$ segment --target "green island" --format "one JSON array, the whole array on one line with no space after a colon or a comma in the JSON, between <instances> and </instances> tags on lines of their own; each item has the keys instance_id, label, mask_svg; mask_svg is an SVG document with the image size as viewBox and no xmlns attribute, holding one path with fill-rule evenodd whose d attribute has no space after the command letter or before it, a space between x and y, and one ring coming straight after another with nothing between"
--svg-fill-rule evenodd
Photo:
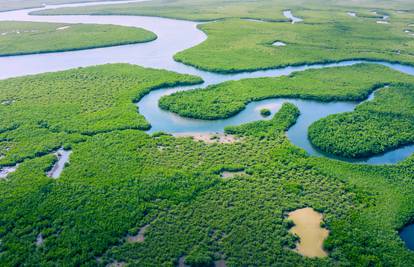
<instances>
[{"instance_id":1,"label":"green island","mask_svg":"<svg viewBox=\"0 0 414 267\"><path fill-rule=\"evenodd\" d=\"M385 25L377 24L374 18L367 22L361 21L353 21L347 18L339 19L348 15L340 13L336 15L340 18L334 22L326 20L293 24L287 23L255 22L237 19L233 19L199 25L200 29L208 35L208 39L199 45L174 55L177 61L210 71L228 73L297 65L333 62L345 60L356 59L384 60L409 64L414 64L414 57L412 53L414 46L414 39L404 33L404 29L411 20ZM286 46L273 46L276 41L283 41Z\"/></svg>"},{"instance_id":2,"label":"green island","mask_svg":"<svg viewBox=\"0 0 414 267\"><path fill-rule=\"evenodd\" d=\"M271 115L271 111L269 109L265 108L260 110L260 114L264 117L267 117Z\"/></svg>"},{"instance_id":3,"label":"green island","mask_svg":"<svg viewBox=\"0 0 414 267\"><path fill-rule=\"evenodd\" d=\"M87 49L145 42L154 40L158 37L153 33L143 29L110 25L76 24L63 24L35 22L22 22L8 21L6 22L0 22L0 56L7 56L39 53L58 52Z\"/></svg>"},{"instance_id":4,"label":"green island","mask_svg":"<svg viewBox=\"0 0 414 267\"><path fill-rule=\"evenodd\" d=\"M335 155L354 158L357 157L367 157L394 149L406 145L414 143L414 84L397 84L377 91L373 100L364 102L358 106L354 112L331 115L314 123L309 129L309 138L312 143L321 150Z\"/></svg>"},{"instance_id":5,"label":"green island","mask_svg":"<svg viewBox=\"0 0 414 267\"><path fill-rule=\"evenodd\" d=\"M410 75L403 74L384 66L364 63L346 67L337 67L302 71L293 73L287 76L262 78L245 79L237 81L231 81L211 86L206 88L179 92L161 98L159 104L161 108L172 111L183 116L201 119L217 119L228 118L244 109L249 102L270 98L297 98L322 101L360 101L367 98L370 93L383 86L403 82L414 84L414 78Z\"/></svg>"}]
</instances>

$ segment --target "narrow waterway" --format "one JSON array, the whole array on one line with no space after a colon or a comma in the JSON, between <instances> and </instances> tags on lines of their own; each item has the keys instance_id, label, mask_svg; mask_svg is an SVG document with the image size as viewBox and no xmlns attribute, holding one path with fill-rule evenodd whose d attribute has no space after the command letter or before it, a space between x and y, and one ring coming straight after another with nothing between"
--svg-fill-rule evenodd
<instances>
[{"instance_id":1,"label":"narrow waterway","mask_svg":"<svg viewBox=\"0 0 414 267\"><path fill-rule=\"evenodd\" d=\"M221 74L204 71L173 61L173 55L203 42L207 38L205 34L197 29L197 22L170 19L154 17L134 16L30 16L30 12L51 7L47 6L42 8L13 11L0 13L0 21L12 20L66 23L109 24L143 28L155 33L158 37L154 42L77 51L5 57L0 57L0 79L27 75L109 63L127 63L200 76L205 81L202 85L168 88L153 91L141 99L137 104L140 113L151 123L152 127L149 132L162 131L175 134L180 133L222 133L225 127L264 119L260 114L261 108L269 108L273 115L284 102L291 102L299 107L301 114L297 122L288 132L288 136L292 143L304 149L311 155L331 157L320 152L313 148L307 137L307 129L311 123L331 114L352 111L358 103L352 102L335 102L325 103L295 99L269 99L250 103L243 111L228 119L210 121L185 118L159 108L158 104L160 97L179 91L205 87L227 81L247 78L270 77L288 75L296 71L351 65L366 62L361 60L352 60L336 63L307 65L233 74ZM414 145L391 151L387 153L366 159L352 161L371 164L382 164L399 162L414 152ZM408 74L414 75L414 67L384 62L375 62ZM93 3L52 6L56 8L70 6L89 6ZM292 23L295 19L290 11L285 11L284 16L291 16Z\"/></svg>"},{"instance_id":2,"label":"narrow waterway","mask_svg":"<svg viewBox=\"0 0 414 267\"><path fill-rule=\"evenodd\" d=\"M62 148L55 153L55 155L57 158L57 160L50 171L47 173L48 177L54 178L55 179L59 178L65 166L69 161L70 154L73 152L69 150L65 150Z\"/></svg>"}]
</instances>

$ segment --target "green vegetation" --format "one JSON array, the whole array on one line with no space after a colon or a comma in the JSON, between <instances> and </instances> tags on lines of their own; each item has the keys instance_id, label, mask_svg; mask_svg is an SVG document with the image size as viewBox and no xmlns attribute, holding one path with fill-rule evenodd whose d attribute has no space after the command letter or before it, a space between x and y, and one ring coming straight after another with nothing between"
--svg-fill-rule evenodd
<instances>
[{"instance_id":1,"label":"green vegetation","mask_svg":"<svg viewBox=\"0 0 414 267\"><path fill-rule=\"evenodd\" d=\"M299 109L287 102L271 119L225 128L226 132L240 136L242 141L229 144L196 142L188 138L176 138L165 133L145 134L150 125L133 104L146 94L160 87L202 83L201 78L124 64L113 64L4 80L0 81L0 167L19 163L18 169L0 182L0 266L105 266L112 263L125 263L134 266L176 266L180 259L193 266L211 266L216 260L224 260L228 266L414 266L414 253L406 249L397 231L414 219L414 155L398 165L371 166L353 164L308 156L306 152L290 143L284 132L298 120ZM354 1L337 0L283 1L154 0L150 2L112 7L54 10L48 13L64 12L141 14L200 19L228 19L199 26L210 35L205 43L177 55L178 60L206 69L228 72L310 62L332 61L357 57L392 60L413 63L413 39L402 31L413 17L411 12L400 14L388 8L412 8L412 0L360 0L356 9ZM360 64L355 66L300 72L284 77L248 79L223 83L206 89L181 92L161 99L160 106L188 117L211 119L228 117L240 111L251 101L274 97L312 99L322 101L349 100L360 101L380 87L375 99L359 105L354 112L331 116L315 123L310 130L311 140L326 151L338 154L361 155L383 151L412 141L414 129L414 78L379 65ZM324 214L324 223L330 234L324 245L329 254L325 259L305 258L293 251L297 238L288 232L292 222L286 219L288 212L302 207L311 207ZM51 153L62 146L73 151L69 163L58 180L51 179L45 174L57 159ZM298 24L243 21L236 17L284 20L280 12L287 6L306 21ZM393 22L388 25L376 25L377 15L371 13L385 7ZM130 243L125 238L136 234L146 226L144 242ZM247 174L224 179L219 175L223 170L242 171ZM284 47L271 46L274 39L287 43ZM357 12L361 17L350 17L345 13L351 10ZM36 242L40 235L44 242Z\"/></svg>"},{"instance_id":2,"label":"green vegetation","mask_svg":"<svg viewBox=\"0 0 414 267\"><path fill-rule=\"evenodd\" d=\"M263 99L279 97L308 99L322 101L359 101L367 98L372 91L385 85L403 82L414 83L414 78L383 66L372 64L359 64L347 67L339 67L324 69L310 70L293 73L289 76L249 79L225 82L221 84L211 86L205 89L180 92L161 98L159 103L161 108L166 109L187 117L207 119L227 118L241 111L250 102Z\"/></svg>"},{"instance_id":3,"label":"green vegetation","mask_svg":"<svg viewBox=\"0 0 414 267\"><path fill-rule=\"evenodd\" d=\"M23 0L0 0L0 11L5 11L21 9L33 8L42 7L44 3L45 4L66 4L84 2L102 2L102 0ZM110 0L113 1L118 1L116 0Z\"/></svg>"},{"instance_id":4,"label":"green vegetation","mask_svg":"<svg viewBox=\"0 0 414 267\"><path fill-rule=\"evenodd\" d=\"M278 132L282 132L287 130L295 123L297 118L301 114L297 107L290 103L284 103L281 108L274 116L270 121L260 121L256 122L248 123L238 126L230 126L226 127L225 132L230 134L245 135L251 135L258 136L263 138L270 135L272 133Z\"/></svg>"},{"instance_id":5,"label":"green vegetation","mask_svg":"<svg viewBox=\"0 0 414 267\"><path fill-rule=\"evenodd\" d=\"M263 117L267 117L271 115L271 111L268 109L261 109L260 112Z\"/></svg>"},{"instance_id":6,"label":"green vegetation","mask_svg":"<svg viewBox=\"0 0 414 267\"><path fill-rule=\"evenodd\" d=\"M151 136L141 131L149 126L132 103L151 90L166 85L201 82L195 77L121 64L116 64L10 79L0 82L1 122L0 148L5 157L0 164L16 162L16 156L22 160L17 170L0 183L0 263L4 266L31 265L95 266L118 262L128 263L134 266L174 266L182 256L191 265L210 265L214 260L224 259L228 266L256 265L261 266L283 265L302 266L380 266L414 266L414 255L405 248L396 231L412 219L414 199L413 158L394 166L360 166L323 159L308 157L304 151L292 145L284 133L295 121L300 112L293 104L284 104L271 120L255 122L235 127L229 127L226 131L243 136L243 141L232 144L209 144L159 133ZM324 221L331 234L325 243L330 255L325 259L311 259L303 257L291 250L295 245L296 238L289 233L290 222L285 219L288 212L307 205L324 214ZM45 173L55 161L49 150L43 148L41 142L54 148L64 145L73 151L68 165L58 180L49 179ZM125 237L136 234L143 225L148 225L143 243L127 243ZM220 170L244 170L247 174L224 180L220 178ZM31 151L31 157L16 153L17 146ZM39 235L43 237L44 243L35 244Z\"/></svg>"},{"instance_id":7,"label":"green vegetation","mask_svg":"<svg viewBox=\"0 0 414 267\"><path fill-rule=\"evenodd\" d=\"M234 19L199 25L200 29L208 35L208 39L199 45L178 53L174 57L177 61L203 69L216 72L236 72L287 66L331 62L353 59L385 60L410 64L414 64L414 57L412 53L414 46L414 39L403 31L409 21L399 24L378 24L373 20L365 22L360 19L353 21L348 18L344 18L332 22L316 19L314 23L298 23L293 25L289 23L263 23ZM272 45L276 41L283 41L287 46L276 47Z\"/></svg>"},{"instance_id":8,"label":"green vegetation","mask_svg":"<svg viewBox=\"0 0 414 267\"><path fill-rule=\"evenodd\" d=\"M413 10L409 0L399 1L382 1L379 5L376 1L362 0L356 4L351 1L304 1L300 0L290 1L273 0L253 1L222 1L214 0L192 1L188 0L166 1L159 0L140 3L119 5L108 7L71 8L41 11L40 14L111 14L146 15L188 19L193 20L220 20L210 23L202 24L198 27L208 35L208 39L201 44L175 55L175 60L206 70L218 72L235 72L293 65L339 61L350 59L360 59L383 60L414 64L414 39L404 31L414 18L412 12L399 13L391 8ZM292 9L295 15L305 20L292 26L281 13L287 8ZM383 14L389 14L390 24L377 24ZM284 42L286 46L276 47L272 45L276 41ZM361 16L351 17L346 13L352 10ZM243 18L261 19L266 22L248 21Z\"/></svg>"},{"instance_id":9,"label":"green vegetation","mask_svg":"<svg viewBox=\"0 0 414 267\"><path fill-rule=\"evenodd\" d=\"M41 155L57 148L63 145L82 140L88 135L120 129L148 129L149 125L145 118L137 113L137 109L133 102L137 101L151 90L161 87L183 84L192 84L202 82L199 78L165 71L150 69L123 64L115 64L79 69L4 80L0 81L0 115L2 119L0 123L0 139L2 143L0 154L6 156L0 160L0 166L13 164L26 158Z\"/></svg>"},{"instance_id":10,"label":"green vegetation","mask_svg":"<svg viewBox=\"0 0 414 267\"><path fill-rule=\"evenodd\" d=\"M362 0L357 3L344 0L314 0L310 1L298 0L285 1L283 0L263 0L259 1L229 0L225 1L219 0L178 0L172 1L156 0L138 3L120 4L108 6L96 6L77 8L65 8L41 11L40 14L84 14L107 15L135 15L156 16L192 20L202 20L204 21L228 18L243 18L262 19L272 21L286 21L287 19L282 15L282 11L288 9L296 11L311 10L316 10L320 11L333 10L349 11L350 9L362 11L368 16L375 17L369 10L381 11L383 9L412 9L412 4L410 0L379 1L375 0Z\"/></svg>"},{"instance_id":11,"label":"green vegetation","mask_svg":"<svg viewBox=\"0 0 414 267\"><path fill-rule=\"evenodd\" d=\"M10 21L8 22L0 22L0 56L4 56L51 52L66 51L128 44L152 41L157 37L154 33L138 28L109 25L64 24L31 22L16 22Z\"/></svg>"},{"instance_id":12,"label":"green vegetation","mask_svg":"<svg viewBox=\"0 0 414 267\"><path fill-rule=\"evenodd\" d=\"M331 115L316 122L309 128L309 139L314 145L322 150L332 154L348 157L365 157L380 153L406 145L414 143L414 84L398 84L390 87L382 89L376 92L374 100L362 103L358 106L354 112Z\"/></svg>"}]
</instances>

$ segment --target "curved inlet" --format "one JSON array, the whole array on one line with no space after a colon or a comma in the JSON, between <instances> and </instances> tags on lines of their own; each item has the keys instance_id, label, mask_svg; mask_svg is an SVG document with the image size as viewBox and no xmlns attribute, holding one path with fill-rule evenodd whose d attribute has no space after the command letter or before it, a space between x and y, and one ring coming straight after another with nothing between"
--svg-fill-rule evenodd
<instances>
[{"instance_id":1,"label":"curved inlet","mask_svg":"<svg viewBox=\"0 0 414 267\"><path fill-rule=\"evenodd\" d=\"M179 91L205 87L210 85L232 80L238 80L246 78L273 77L292 74L291 72L341 66L346 66L369 61L357 60L351 60L338 63L307 65L233 74L225 74L213 73L197 69L177 62L173 60L173 55L180 51L190 48L206 40L206 35L197 28L197 22L170 19L154 17L130 16L29 16L30 12L43 9L36 9L22 10L0 13L0 21L11 20L68 23L82 23L111 24L123 26L141 27L153 32L159 37L153 42L69 52L65 52L5 57L0 57L0 79L38 73L63 70L80 67L110 63L127 63L156 68L166 69L172 71L200 76L206 82L202 85L168 88L153 91L145 96L137 104L139 111L151 123L152 129L148 132L162 131L174 134L185 133L222 133L225 126L240 124L263 119L259 111L266 106L274 114L284 102L291 102L299 107L301 114L297 122L288 132L288 136L292 143L304 149L311 155L333 157L322 153L313 148L307 137L308 126L315 121L332 114L350 111L358 104L354 102L336 102L324 103L295 99L269 99L250 103L242 112L228 119L211 121L197 120L181 117L176 114L162 110L158 106L159 97ZM394 150L390 152L367 159L362 159L351 161L372 164L397 163L414 153L414 145ZM414 75L414 67L384 62L375 62L405 73ZM288 16L292 15L291 11L287 10L283 13ZM69 6L84 6L89 4L72 4ZM53 6L57 8L68 5Z\"/></svg>"},{"instance_id":2,"label":"curved inlet","mask_svg":"<svg viewBox=\"0 0 414 267\"><path fill-rule=\"evenodd\" d=\"M401 238L404 242L407 248L413 251L414 251L414 224L410 224L410 225L405 226L400 233L400 236Z\"/></svg>"}]
</instances>

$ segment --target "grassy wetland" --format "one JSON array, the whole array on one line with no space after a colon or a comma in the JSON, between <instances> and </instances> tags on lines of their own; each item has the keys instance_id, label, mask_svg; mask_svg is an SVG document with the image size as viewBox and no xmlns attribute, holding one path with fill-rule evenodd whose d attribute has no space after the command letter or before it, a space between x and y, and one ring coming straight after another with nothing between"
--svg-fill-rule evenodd
<instances>
[{"instance_id":1,"label":"grassy wetland","mask_svg":"<svg viewBox=\"0 0 414 267\"><path fill-rule=\"evenodd\" d=\"M53 150L62 146L69 146L75 142L83 140L89 135L116 130L131 129L147 130L150 126L143 116L138 115L134 103L150 91L160 87L198 83L202 81L197 77L152 69L145 69L141 67L124 64L113 64L54 73L50 73L20 78L13 78L0 81L1 95L0 115L2 119L0 123L0 140L2 140L0 153L4 156L0 161L0 165L10 165L31 157L48 153Z\"/></svg>"},{"instance_id":2,"label":"grassy wetland","mask_svg":"<svg viewBox=\"0 0 414 267\"><path fill-rule=\"evenodd\" d=\"M185 91L166 96L160 99L160 107L187 117L202 119L216 119L227 118L243 110L249 102L270 98L299 98L326 102L333 101L360 101L366 99L373 91L386 85L404 82L414 85L414 78L410 75L403 74L383 66L372 64L359 64L351 66L301 71L293 73L287 76L245 79L237 81L231 81L211 86L205 89Z\"/></svg>"},{"instance_id":3,"label":"grassy wetland","mask_svg":"<svg viewBox=\"0 0 414 267\"><path fill-rule=\"evenodd\" d=\"M337 61L349 59L360 59L383 60L414 64L414 58L412 52L414 48L414 37L404 32L413 19L412 12L399 13L392 9L382 9L372 1L364 1L355 7L344 1L333 1L329 4L319 1L307 3L300 1L276 1L268 0L251 2L247 1L194 1L182 0L172 2L167 4L163 1L118 5L107 7L68 8L40 11L40 14L87 14L112 15L116 14L133 15L150 15L195 20L205 20L214 22L199 25L200 29L208 35L208 39L201 44L175 55L176 60L202 69L217 72L237 72L249 70L265 69L284 66ZM291 9L296 16L303 18L303 22L293 24L282 14L285 9ZM392 1L387 8L413 9L408 1ZM383 19L383 14L389 15L388 24L377 24ZM358 12L359 16L352 17L347 14L351 10ZM275 41L284 42L286 46L272 46Z\"/></svg>"},{"instance_id":4,"label":"grassy wetland","mask_svg":"<svg viewBox=\"0 0 414 267\"><path fill-rule=\"evenodd\" d=\"M104 47L154 41L157 36L153 33L143 29L110 25L72 24L43 23L39 22L22 22L8 21L6 22L0 22L0 56L6 56L53 52L68 51Z\"/></svg>"},{"instance_id":5,"label":"grassy wetland","mask_svg":"<svg viewBox=\"0 0 414 267\"><path fill-rule=\"evenodd\" d=\"M259 121L226 129L242 138L242 142L227 144L198 142L188 138L178 138L162 133L149 135L140 130L148 128L148 123L136 113L133 103L141 95L159 86L200 82L199 78L119 64L4 80L1 85L3 98L16 101L2 108L2 117L11 118L3 123L2 144L6 148L3 164L22 163L1 184L1 262L11 266L24 264L103 265L117 262L140 266L173 266L182 258L189 265L208 265L223 259L228 266L290 264L298 266L324 266L358 264L386 264L408 266L414 264L414 257L404 246L396 231L411 219L414 188L411 182L413 170L411 158L396 166L362 166L311 157L290 143L284 133L295 121L300 114L294 105L286 103L270 121ZM323 246L329 257L321 258L307 258L295 252L298 240L290 231L292 224L287 218L290 211L310 206L324 216L325 227L331 231ZM49 151L61 146L70 147L73 151L69 164L57 181L47 177L47 171L56 159ZM127 237L136 235L145 227L143 242L129 242ZM45 94L45 83L55 85L57 95ZM223 171L245 172L227 179L220 178ZM33 142L38 134L46 143ZM33 106L33 98L39 99L39 104ZM39 234L43 241L38 245Z\"/></svg>"},{"instance_id":6,"label":"grassy wetland","mask_svg":"<svg viewBox=\"0 0 414 267\"><path fill-rule=\"evenodd\" d=\"M150 132L151 122L137 103L152 94L160 93L161 116L171 116L166 110L185 117L212 121L231 117L243 111L250 102L274 98L304 99L324 103L340 101L354 102L355 110L328 116L317 121L309 128L309 140L322 151L335 155L356 158L380 153L414 143L414 77L378 64L367 63L294 72L286 76L237 79L215 84L208 80L213 73L196 72L203 77L120 63L87 67L0 80L0 266L192 266L414 266L414 253L407 248L398 232L414 220L414 154L397 164L379 165L355 164L325 157L313 157L290 141L286 132L297 124L303 114L293 103L283 103L277 111L263 107L257 111L260 120L226 127L223 133L200 133ZM63 13L149 15L195 20L221 20L198 25L209 36L205 42L177 54L176 60L204 69L227 73L281 66L359 58L413 63L413 39L406 31L414 21L412 2L406 0L384 1L364 0L357 3L348 1L251 1L186 0L168 1L155 0L150 2L110 6L57 9L41 13L56 14ZM42 45L37 37L28 35L15 50L26 51L39 42L37 49L47 49L56 33L44 33L49 42ZM58 159L56 155L64 150L71 155L59 177L49 177ZM116 38L112 31L129 29L102 24L98 30L108 35L98 43ZM96 26L76 24L58 31L66 32L77 25L84 28L70 34L86 42L82 34ZM304 21L293 24L282 15L287 8ZM55 29L70 26L66 24L38 23L41 29ZM154 37L151 33L133 29L139 38ZM173 115L177 123L185 123L184 118ZM202 90L203 78L212 85ZM275 41L284 42L286 46L272 46ZM301 211L308 211L297 218L291 216ZM303 252L302 245L306 245L312 253ZM190 87L196 89L169 94ZM30 28L34 23L19 23ZM81 40L69 44L79 45Z\"/></svg>"}]
</instances>

